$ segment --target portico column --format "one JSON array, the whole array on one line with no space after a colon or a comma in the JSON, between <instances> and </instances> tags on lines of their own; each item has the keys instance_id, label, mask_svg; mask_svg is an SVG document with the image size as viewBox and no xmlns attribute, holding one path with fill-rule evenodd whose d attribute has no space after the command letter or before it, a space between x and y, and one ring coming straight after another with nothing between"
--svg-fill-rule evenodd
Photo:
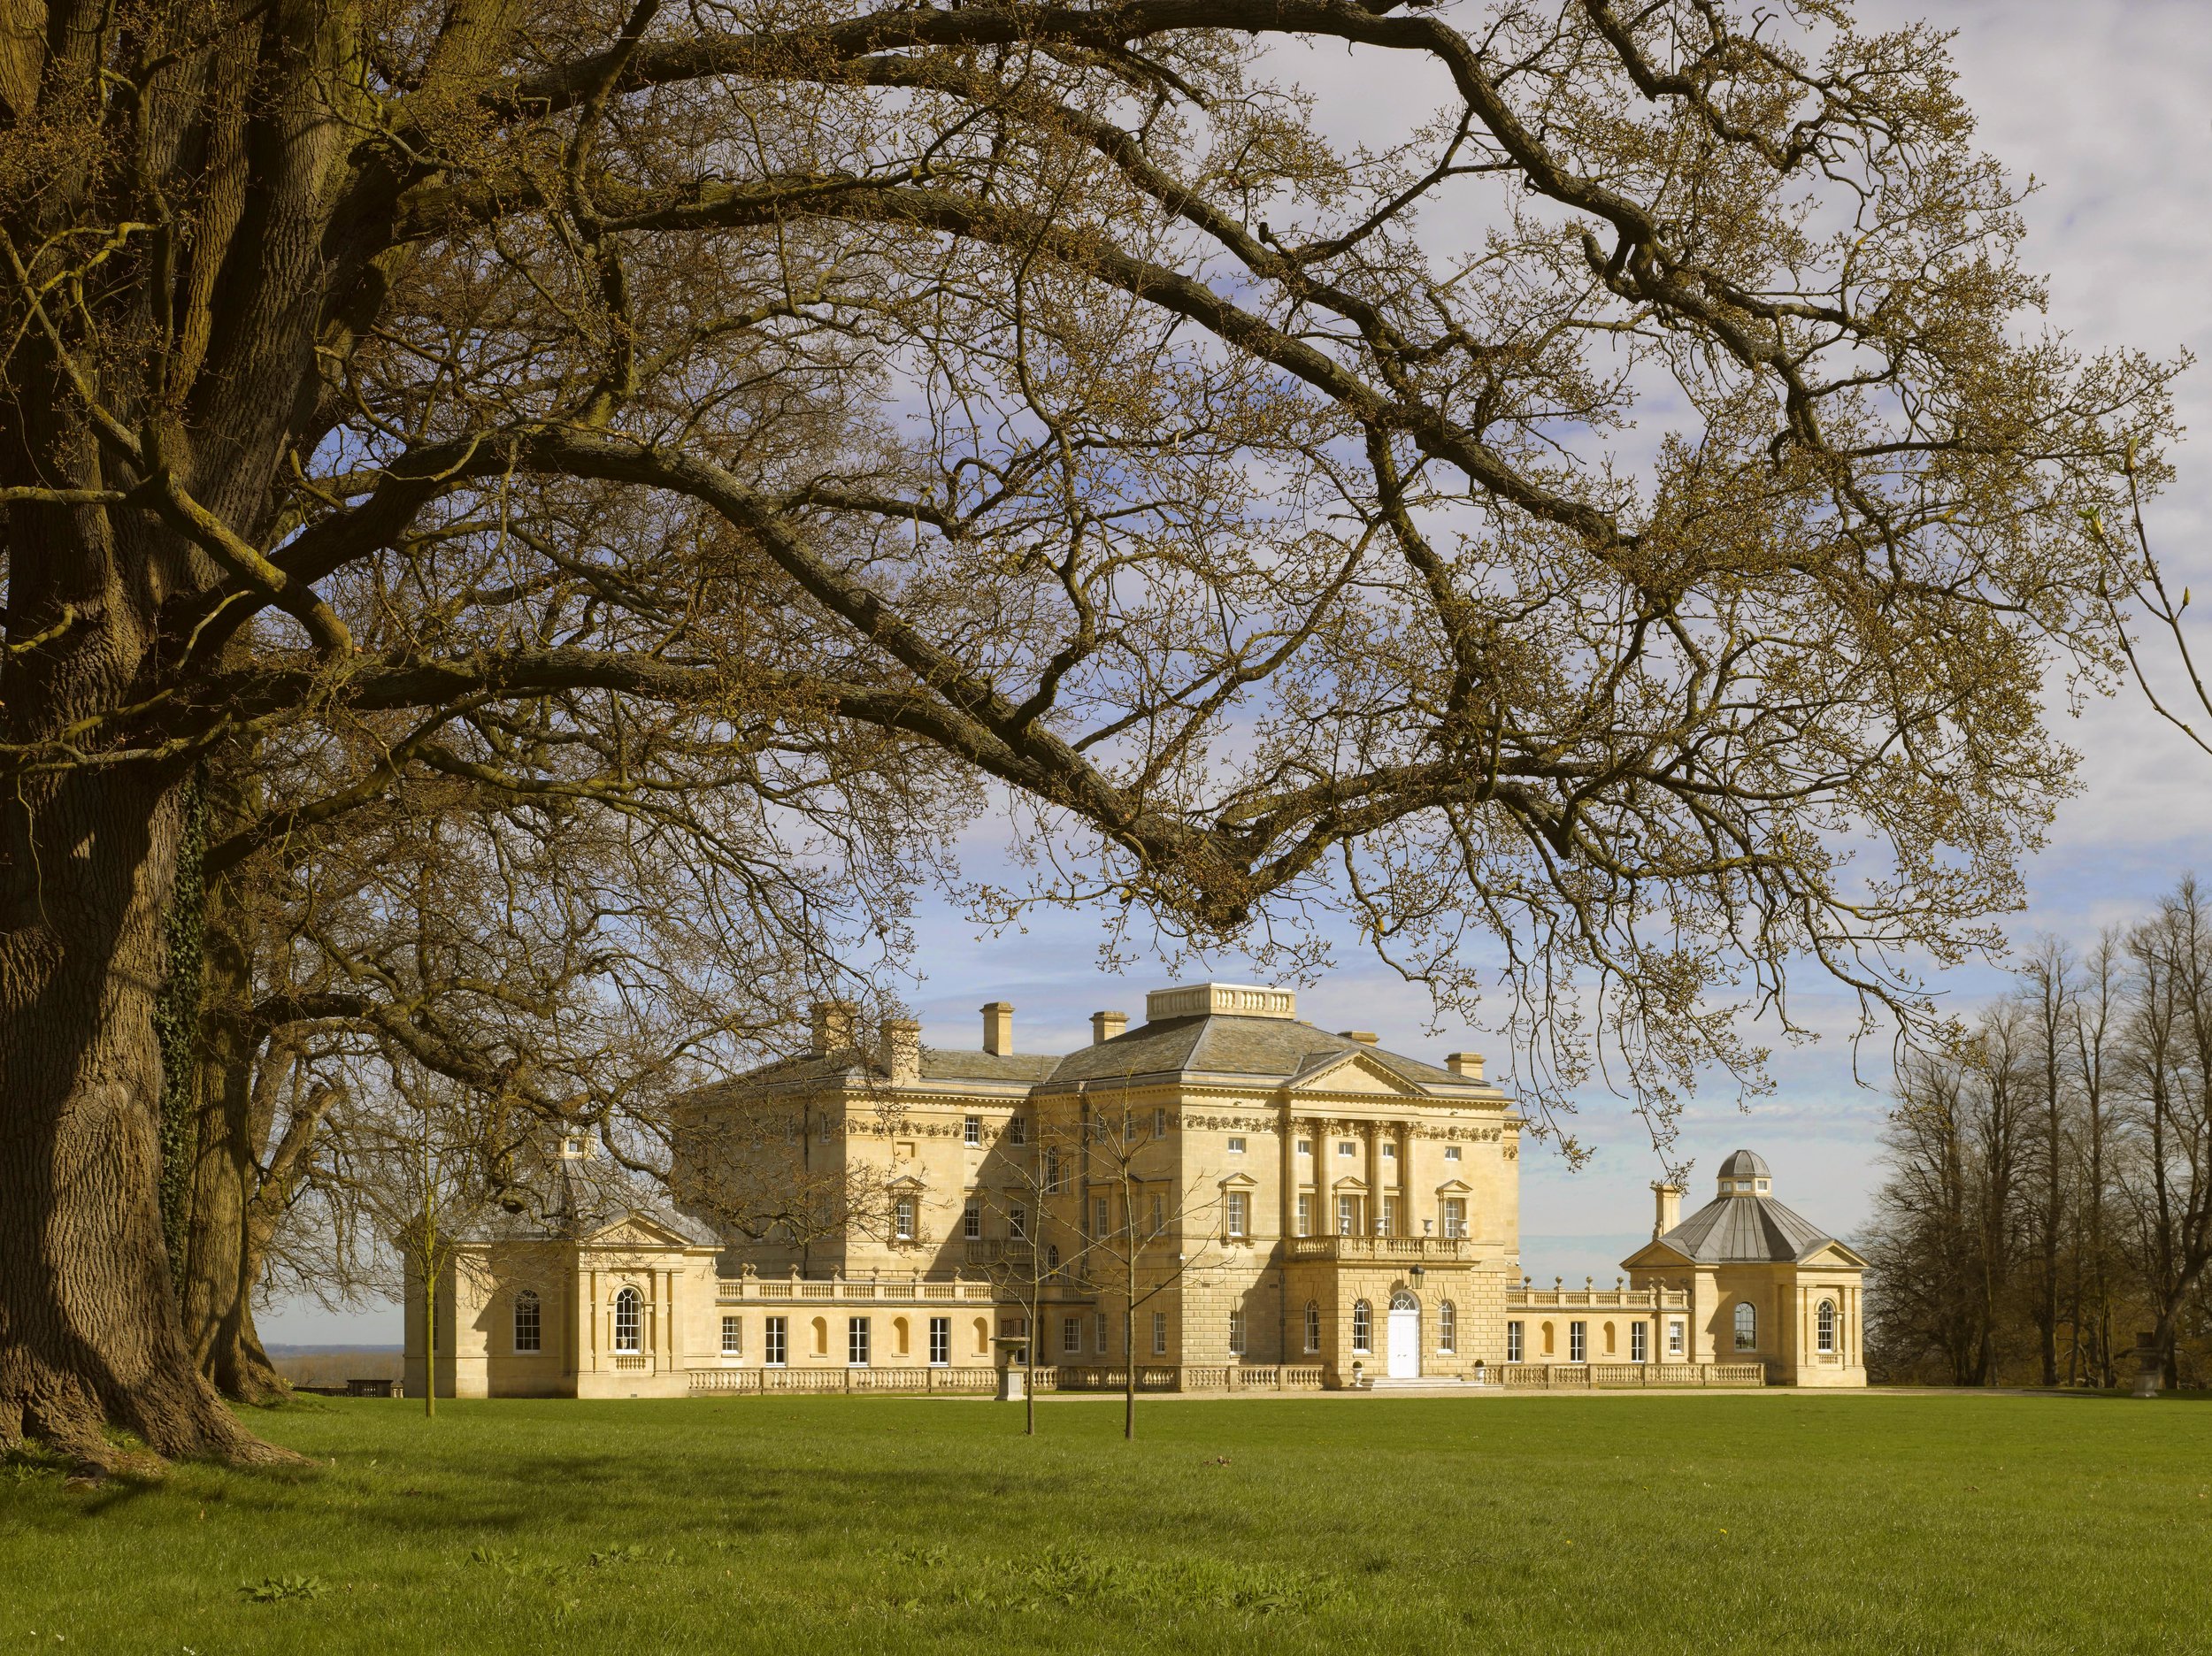
<instances>
[{"instance_id":1,"label":"portico column","mask_svg":"<svg viewBox=\"0 0 2212 1656\"><path fill-rule=\"evenodd\" d=\"M1412 1162L1413 1154L1413 1133L1410 1123L1401 1122L1395 1124L1398 1150L1400 1215L1404 1235L1416 1238L1422 1234L1418 1217L1415 1209Z\"/></svg>"},{"instance_id":2,"label":"portico column","mask_svg":"<svg viewBox=\"0 0 2212 1656\"><path fill-rule=\"evenodd\" d=\"M1317 1235L1333 1235L1336 1228L1332 1206L1331 1183L1326 1169L1333 1165L1334 1146L1328 1138L1328 1122L1324 1118L1312 1118L1309 1123L1314 1151L1312 1158L1315 1212L1313 1228Z\"/></svg>"},{"instance_id":3,"label":"portico column","mask_svg":"<svg viewBox=\"0 0 2212 1656\"><path fill-rule=\"evenodd\" d=\"M1380 1218L1384 1184L1381 1174L1381 1159L1382 1129L1379 1123L1369 1122L1363 1124L1366 1143L1366 1182L1370 1200L1375 1206L1363 1215L1363 1228L1367 1235L1373 1236Z\"/></svg>"},{"instance_id":4,"label":"portico column","mask_svg":"<svg viewBox=\"0 0 2212 1656\"><path fill-rule=\"evenodd\" d=\"M590 1371L596 1372L600 1366L599 1358L601 1332L598 1315L600 1300L598 1270L595 1268L587 1273L586 1281L587 1295L584 1310L584 1322L588 1330L588 1350Z\"/></svg>"}]
</instances>

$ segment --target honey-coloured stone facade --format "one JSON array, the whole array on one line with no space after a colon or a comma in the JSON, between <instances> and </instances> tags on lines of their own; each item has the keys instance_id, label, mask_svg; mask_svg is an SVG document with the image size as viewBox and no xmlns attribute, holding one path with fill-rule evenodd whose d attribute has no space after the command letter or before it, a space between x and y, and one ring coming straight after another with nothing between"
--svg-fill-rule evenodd
<instances>
[{"instance_id":1,"label":"honey-coloured stone facade","mask_svg":"<svg viewBox=\"0 0 2212 1656\"><path fill-rule=\"evenodd\" d=\"M987 1389L1008 1362L1039 1364L1043 1384L1158 1389L1726 1384L1862 1384L1858 1257L1772 1201L1762 1162L1717 1218L1704 1209L1674 1234L1664 1186L1654 1242L1630 1260L1630 1288L1536 1291L1520 1272L1518 1193L1521 1118L1472 1053L1433 1065L1298 1020L1293 990L1207 983L1153 992L1143 1024L1101 1011L1091 1046L1064 1056L1018 1054L1010 1005L986 1005L979 1050L927 1048L904 1019L864 1033L850 1006L818 1007L810 1052L689 1096L676 1111L671 1212L565 1217L533 1233L471 1238L440 1281L438 1386L458 1395L663 1396L752 1390ZM420 1292L410 1287L409 1387L423 1384ZM1749 1301L1750 1344L1736 1333Z\"/></svg>"}]
</instances>

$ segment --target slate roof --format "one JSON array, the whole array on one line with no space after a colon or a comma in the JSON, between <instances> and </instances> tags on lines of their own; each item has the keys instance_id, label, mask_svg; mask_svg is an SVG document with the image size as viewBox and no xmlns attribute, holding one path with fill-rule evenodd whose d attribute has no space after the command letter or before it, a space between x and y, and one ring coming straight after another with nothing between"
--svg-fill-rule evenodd
<instances>
[{"instance_id":1,"label":"slate roof","mask_svg":"<svg viewBox=\"0 0 2212 1656\"><path fill-rule=\"evenodd\" d=\"M1656 1239L1655 1246L1666 1246L1699 1263L1788 1262L1801 1260L1837 1240L1770 1195L1732 1194L1718 1197Z\"/></svg>"},{"instance_id":2,"label":"slate roof","mask_svg":"<svg viewBox=\"0 0 2212 1656\"><path fill-rule=\"evenodd\" d=\"M729 1080L710 1084L687 1094L687 1101L710 1104L726 1102L765 1085L785 1085L850 1079L863 1082L888 1080L888 1071L876 1056L851 1048L828 1054L805 1054L773 1062ZM924 1046L920 1053L920 1077L925 1081L973 1081L1027 1086L1045 1079L1061 1061L1057 1054L994 1054L984 1052Z\"/></svg>"},{"instance_id":3,"label":"slate roof","mask_svg":"<svg viewBox=\"0 0 2212 1656\"><path fill-rule=\"evenodd\" d=\"M1417 1088L1490 1089L1465 1076L1299 1022L1278 1017L1225 1015L1198 1015L1148 1023L1069 1054L1002 1054L924 1046L920 1055L921 1080L1018 1085L1070 1085L1189 1074L1235 1075L1282 1079L1301 1076L1350 1053L1361 1053ZM875 1055L855 1048L827 1054L799 1054L695 1091L690 1099L705 1105L733 1100L754 1089L849 1079L882 1081L888 1074Z\"/></svg>"},{"instance_id":4,"label":"slate roof","mask_svg":"<svg viewBox=\"0 0 2212 1656\"><path fill-rule=\"evenodd\" d=\"M925 1080L979 1080L1030 1085L1045 1080L1063 1061L1057 1054L996 1054L978 1051L925 1047L920 1052L920 1076Z\"/></svg>"},{"instance_id":5,"label":"slate roof","mask_svg":"<svg viewBox=\"0 0 2212 1656\"><path fill-rule=\"evenodd\" d=\"M1060 1061L1047 1078L1053 1085L1185 1074L1226 1074L1284 1078L1298 1076L1350 1052L1363 1053L1395 1075L1422 1088L1438 1085L1461 1089L1477 1084L1453 1072L1290 1019L1227 1015L1201 1015L1148 1023L1107 1041L1085 1047Z\"/></svg>"}]
</instances>

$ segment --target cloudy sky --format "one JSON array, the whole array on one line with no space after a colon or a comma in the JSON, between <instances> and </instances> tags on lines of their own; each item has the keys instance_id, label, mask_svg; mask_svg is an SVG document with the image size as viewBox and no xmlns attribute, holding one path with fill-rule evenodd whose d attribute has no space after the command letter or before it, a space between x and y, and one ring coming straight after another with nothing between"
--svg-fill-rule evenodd
<instances>
[{"instance_id":1,"label":"cloudy sky","mask_svg":"<svg viewBox=\"0 0 2212 1656\"><path fill-rule=\"evenodd\" d=\"M1944 0L1933 4L1872 0L1861 13L1872 25L1925 17L1956 32L1952 50L1985 149L2040 187L2028 205L2028 264L2050 275L2050 318L2086 350L2130 345L2165 356L2185 348L2212 362L2212 36L2200 0ZM2019 939L2042 932L2077 940L2139 913L2185 869L2212 870L2204 825L2212 822L2212 761L2126 699L2065 722L2061 736L2085 755L2081 794L2066 807L2030 874L2031 910L2013 923ZM1094 969L1095 928L1072 916L991 939L941 905L924 914L920 982L909 992L930 1044L975 1046L979 1003L1002 996L1017 1003L1017 1043L1027 1051L1062 1051L1087 1040L1089 1012L1110 1006L1141 1014L1142 992L1168 981L1160 971L1105 980ZM1697 1160L1696 1192L1730 1148L1752 1144L1773 1164L1778 1194L1829 1229L1848 1232L1866 1215L1883 1096L1854 1082L1849 1048L1833 1039L1778 1058L1778 1095L1742 1115L1731 1105L1693 1104L1682 1148ZM1592 1166L1570 1176L1540 1149L1524 1160L1524 1260L1534 1275L1609 1277L1621 1254L1647 1231L1652 1152L1619 1105L1591 1098L1576 1127L1599 1150ZM1426 1001L1340 947L1343 970L1301 992L1301 1014L1324 1027L1375 1029L1388 1046L1430 1057L1463 1047L1497 1050L1479 1029L1428 1030ZM2153 536L2170 568L2212 593L2212 366L2198 366L2181 383L2180 480L2154 510ZM373 1310L339 1319L294 1305L270 1308L261 1323L270 1341L396 1340L396 1312ZM1384 113L1400 90L1363 84L1359 65L1314 65L1326 125L1349 131ZM1992 991L1997 973L1956 973L1945 986L1966 1008ZM1841 1027L1848 1008L1800 995L1800 1014L1816 1025ZM968 844L971 873L983 874L1002 836L987 825ZM1886 1051L1862 1052L1863 1072L1878 1084ZM1214 962L1213 976L1242 978L1233 958ZM2199 646L2212 659L2212 620Z\"/></svg>"}]
</instances>

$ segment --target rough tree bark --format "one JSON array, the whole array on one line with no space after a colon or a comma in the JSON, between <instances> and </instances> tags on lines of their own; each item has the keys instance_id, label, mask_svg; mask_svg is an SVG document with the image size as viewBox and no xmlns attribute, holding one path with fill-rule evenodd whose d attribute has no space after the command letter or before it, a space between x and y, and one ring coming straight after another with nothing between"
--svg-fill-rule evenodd
<instances>
[{"instance_id":1,"label":"rough tree bark","mask_svg":"<svg viewBox=\"0 0 2212 1656\"><path fill-rule=\"evenodd\" d=\"M203 956L205 964L190 1185L190 1216L180 1284L183 1319L196 1364L225 1395L246 1402L261 1402L289 1392L262 1346L254 1324L253 1301L270 1232L261 1154L271 1126L267 1087L256 1085L266 1033L251 1016L255 988L248 915L227 881L210 889Z\"/></svg>"},{"instance_id":2,"label":"rough tree bark","mask_svg":"<svg viewBox=\"0 0 2212 1656\"><path fill-rule=\"evenodd\" d=\"M74 776L36 809L11 813L6 939L0 940L0 1081L10 1095L9 1131L0 1149L0 1443L33 1436L87 1466L108 1465L115 1453L103 1428L124 1426L163 1455L216 1455L243 1460L288 1458L244 1432L199 1373L178 1315L158 1203L160 1061L152 1020L154 990L163 977L160 917L169 894L179 824L176 790L141 773Z\"/></svg>"}]
</instances>

